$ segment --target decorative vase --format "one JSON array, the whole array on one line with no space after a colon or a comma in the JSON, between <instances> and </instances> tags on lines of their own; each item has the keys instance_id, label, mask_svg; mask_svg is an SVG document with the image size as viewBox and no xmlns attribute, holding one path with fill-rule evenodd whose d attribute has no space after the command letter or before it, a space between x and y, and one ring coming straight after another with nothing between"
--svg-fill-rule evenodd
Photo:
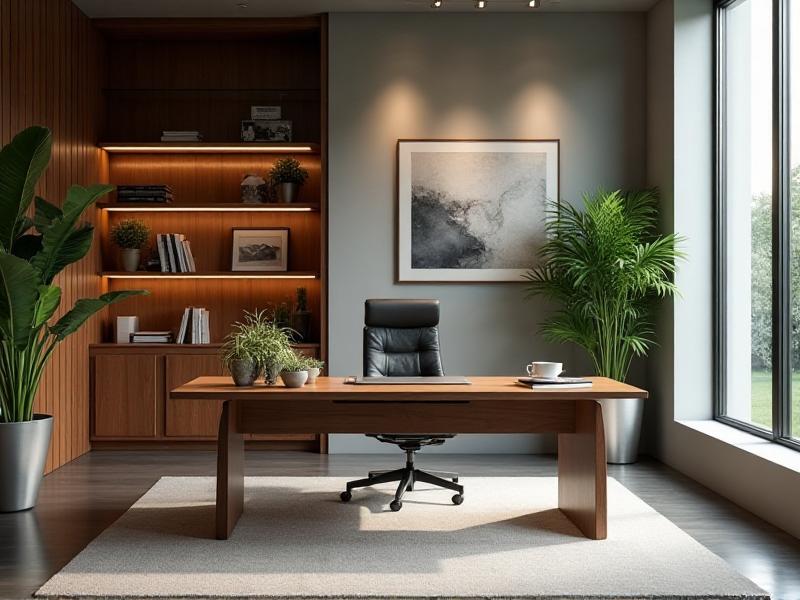
<instances>
[{"instance_id":1,"label":"decorative vase","mask_svg":"<svg viewBox=\"0 0 800 600\"><path fill-rule=\"evenodd\" d=\"M278 201L284 203L290 203L295 201L299 190L299 184L294 182L281 182L278 186Z\"/></svg>"},{"instance_id":2,"label":"decorative vase","mask_svg":"<svg viewBox=\"0 0 800 600\"><path fill-rule=\"evenodd\" d=\"M51 415L35 414L32 421L0 423L0 512L15 512L29 509L35 506L43 476L45 464L51 437L53 419Z\"/></svg>"},{"instance_id":3,"label":"decorative vase","mask_svg":"<svg viewBox=\"0 0 800 600\"><path fill-rule=\"evenodd\" d=\"M638 398L610 398L598 400L602 407L607 462L613 464L628 464L633 463L637 460L644 405L644 399Z\"/></svg>"},{"instance_id":4,"label":"decorative vase","mask_svg":"<svg viewBox=\"0 0 800 600\"><path fill-rule=\"evenodd\" d=\"M242 180L240 186L242 203L252 204L255 203L262 203L266 202L268 195L268 187L264 178L253 174L246 174Z\"/></svg>"},{"instance_id":5,"label":"decorative vase","mask_svg":"<svg viewBox=\"0 0 800 600\"><path fill-rule=\"evenodd\" d=\"M232 361L229 366L229 369L236 386L252 386L256 379L259 371L257 364L251 359L237 359Z\"/></svg>"},{"instance_id":6,"label":"decorative vase","mask_svg":"<svg viewBox=\"0 0 800 600\"><path fill-rule=\"evenodd\" d=\"M268 363L264 365L264 380L266 385L275 385L277 382L278 376L281 372L282 366L280 363Z\"/></svg>"},{"instance_id":7,"label":"decorative vase","mask_svg":"<svg viewBox=\"0 0 800 600\"><path fill-rule=\"evenodd\" d=\"M120 257L122 269L127 272L135 272L138 270L140 262L140 249L132 248L123 248L120 253Z\"/></svg>"},{"instance_id":8,"label":"decorative vase","mask_svg":"<svg viewBox=\"0 0 800 600\"><path fill-rule=\"evenodd\" d=\"M317 378L321 372L320 368L313 367L308 369L307 368L308 377L306 383L311 384L315 383Z\"/></svg>"},{"instance_id":9,"label":"decorative vase","mask_svg":"<svg viewBox=\"0 0 800 600\"><path fill-rule=\"evenodd\" d=\"M285 386L291 388L298 388L303 386L306 382L308 378L308 371L281 371L280 376Z\"/></svg>"},{"instance_id":10,"label":"decorative vase","mask_svg":"<svg viewBox=\"0 0 800 600\"><path fill-rule=\"evenodd\" d=\"M311 312L309 311L301 311L297 310L292 315L292 329L298 333L300 340L305 342L309 341Z\"/></svg>"}]
</instances>

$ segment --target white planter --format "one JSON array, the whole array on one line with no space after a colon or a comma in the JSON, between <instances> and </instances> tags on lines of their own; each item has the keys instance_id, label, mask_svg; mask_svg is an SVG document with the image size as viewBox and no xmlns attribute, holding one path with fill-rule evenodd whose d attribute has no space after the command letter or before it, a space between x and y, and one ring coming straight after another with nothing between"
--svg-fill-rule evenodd
<instances>
[{"instance_id":1,"label":"white planter","mask_svg":"<svg viewBox=\"0 0 800 600\"><path fill-rule=\"evenodd\" d=\"M51 437L53 419L51 415L35 414L32 421L0 423L0 512L15 512L32 508L36 503L42 478Z\"/></svg>"},{"instance_id":2,"label":"white planter","mask_svg":"<svg viewBox=\"0 0 800 600\"><path fill-rule=\"evenodd\" d=\"M301 387L306 383L308 376L308 371L281 371L280 376L285 386L291 388L297 388Z\"/></svg>"},{"instance_id":3,"label":"white planter","mask_svg":"<svg viewBox=\"0 0 800 600\"><path fill-rule=\"evenodd\" d=\"M308 376L307 382L305 383L311 384L315 383L316 380L320 373L320 369L315 367L307 370Z\"/></svg>"}]
</instances>

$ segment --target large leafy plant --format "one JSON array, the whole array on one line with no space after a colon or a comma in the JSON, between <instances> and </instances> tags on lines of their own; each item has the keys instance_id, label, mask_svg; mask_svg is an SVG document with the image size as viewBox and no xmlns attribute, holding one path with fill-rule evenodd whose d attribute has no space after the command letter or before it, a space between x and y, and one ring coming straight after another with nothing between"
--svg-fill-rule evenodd
<instances>
[{"instance_id":1,"label":"large leafy plant","mask_svg":"<svg viewBox=\"0 0 800 600\"><path fill-rule=\"evenodd\" d=\"M676 261L684 256L678 247L682 239L674 234L657 235L658 195L654 189L633 193L600 191L583 196L583 209L551 201L547 226L548 239L539 252L541 264L526 274L529 293L554 300L560 307L542 326L542 332L549 341L575 343L587 351L598 375L625 381L633 356L644 356L655 342L652 310L656 299L677 293L673 279Z\"/></svg>"},{"instance_id":2,"label":"large leafy plant","mask_svg":"<svg viewBox=\"0 0 800 600\"><path fill-rule=\"evenodd\" d=\"M67 266L83 258L92 246L93 226L78 222L84 210L113 188L107 185L71 186L61 208L35 195L35 186L50 161L52 142L50 131L42 127L31 127L20 133L0 151L0 422L19 422L33 419L33 404L45 366L59 343L82 326L89 318L104 307L130 296L146 293L138 290L111 292L92 299L79 299L71 309L55 321L54 316L61 302L61 288L54 284L54 278ZM32 202L34 206L33 219L28 214Z\"/></svg>"}]
</instances>

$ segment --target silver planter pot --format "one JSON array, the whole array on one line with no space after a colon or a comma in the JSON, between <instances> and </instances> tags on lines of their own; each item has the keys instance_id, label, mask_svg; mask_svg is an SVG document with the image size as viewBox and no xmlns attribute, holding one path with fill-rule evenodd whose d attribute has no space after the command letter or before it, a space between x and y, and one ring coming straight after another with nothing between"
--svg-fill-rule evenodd
<instances>
[{"instance_id":1,"label":"silver planter pot","mask_svg":"<svg viewBox=\"0 0 800 600\"><path fill-rule=\"evenodd\" d=\"M299 191L299 184L291 182L283 182L278 185L278 202L289 203L295 202Z\"/></svg>"},{"instance_id":2,"label":"silver planter pot","mask_svg":"<svg viewBox=\"0 0 800 600\"><path fill-rule=\"evenodd\" d=\"M599 400L602 408L604 427L607 462L613 464L629 464L637 461L644 405L644 398L612 398Z\"/></svg>"},{"instance_id":3,"label":"silver planter pot","mask_svg":"<svg viewBox=\"0 0 800 600\"><path fill-rule=\"evenodd\" d=\"M53 416L39 414L35 414L32 421L13 423L0 423L0 512L14 512L32 508L36 503L42 479L52 432Z\"/></svg>"}]
</instances>

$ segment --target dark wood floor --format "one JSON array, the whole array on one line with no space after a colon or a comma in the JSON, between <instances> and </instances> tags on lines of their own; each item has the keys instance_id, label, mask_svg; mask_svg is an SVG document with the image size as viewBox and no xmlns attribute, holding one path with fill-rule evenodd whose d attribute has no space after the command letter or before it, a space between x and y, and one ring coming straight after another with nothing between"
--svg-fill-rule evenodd
<instances>
[{"instance_id":1,"label":"dark wood floor","mask_svg":"<svg viewBox=\"0 0 800 600\"><path fill-rule=\"evenodd\" d=\"M0 598L26 598L116 519L163 475L210 475L214 473L215 455L210 452L107 452L91 452L45 478L37 509L23 513L0 514ZM635 465L610 467L610 474L701 543L728 561L733 567L782 600L800 600L800 542L682 475L653 460L644 460ZM396 468L402 461L402 456L382 455L338 455L328 456L297 452L247 452L247 467L249 475L327 476L361 476L367 469ZM420 457L420 466L435 469L456 470L466 476L555 475L555 458L546 456L515 456L429 455Z\"/></svg>"}]
</instances>

